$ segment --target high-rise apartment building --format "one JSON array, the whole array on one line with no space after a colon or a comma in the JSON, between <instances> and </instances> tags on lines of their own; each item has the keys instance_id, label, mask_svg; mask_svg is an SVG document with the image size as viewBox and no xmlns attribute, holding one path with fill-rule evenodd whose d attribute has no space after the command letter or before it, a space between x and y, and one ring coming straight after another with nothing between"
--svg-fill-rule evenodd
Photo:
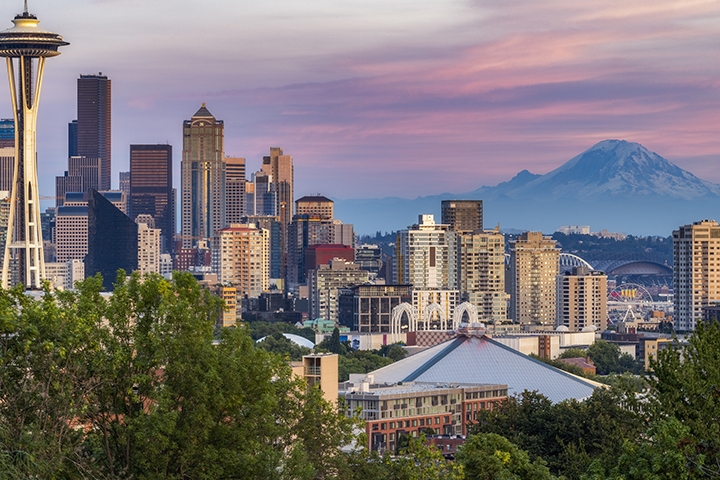
<instances>
[{"instance_id":1,"label":"high-rise apartment building","mask_svg":"<svg viewBox=\"0 0 720 480\"><path fill-rule=\"evenodd\" d=\"M237 158L225 157L226 187L226 192L225 196L226 206L226 212L225 225L242 223L242 218L246 215L246 210L245 203L246 199L245 186L246 182L245 171L245 158Z\"/></svg>"},{"instance_id":2,"label":"high-rise apartment building","mask_svg":"<svg viewBox=\"0 0 720 480\"><path fill-rule=\"evenodd\" d=\"M226 184L224 153L224 125L222 120L217 120L209 111L203 102L201 107L190 119L183 122L183 149L181 166L182 188L182 211L181 215L182 221L181 230L184 248L190 248L200 240L213 238L221 228L225 227L225 200Z\"/></svg>"},{"instance_id":3,"label":"high-rise apartment building","mask_svg":"<svg viewBox=\"0 0 720 480\"><path fill-rule=\"evenodd\" d=\"M570 332L581 332L584 328L594 326L600 331L604 331L607 326L607 276L601 271L590 270L586 267L575 267L570 271L562 272L557 278L557 303L556 326L567 326Z\"/></svg>"},{"instance_id":4,"label":"high-rise apartment building","mask_svg":"<svg viewBox=\"0 0 720 480\"><path fill-rule=\"evenodd\" d=\"M715 220L704 220L682 226L677 230L673 231L673 248L674 326L677 331L693 331L697 322L702 319L702 308L720 302L720 227Z\"/></svg>"},{"instance_id":5,"label":"high-rise apartment building","mask_svg":"<svg viewBox=\"0 0 720 480\"><path fill-rule=\"evenodd\" d=\"M483 231L483 202L480 200L444 200L441 204L441 220L442 224L447 224L450 230L461 232Z\"/></svg>"},{"instance_id":6,"label":"high-rise apartment building","mask_svg":"<svg viewBox=\"0 0 720 480\"><path fill-rule=\"evenodd\" d=\"M393 284L410 284L416 289L457 289L457 232L450 231L446 225L436 224L433 215L419 215L419 224L398 233L394 266L395 271Z\"/></svg>"},{"instance_id":7,"label":"high-rise apartment building","mask_svg":"<svg viewBox=\"0 0 720 480\"><path fill-rule=\"evenodd\" d=\"M507 300L508 296L505 290L505 244L504 235L497 229L484 232L477 230L472 233L463 233L459 235L459 286L463 299L470 302L477 308L478 316L481 320L505 321L507 317Z\"/></svg>"},{"instance_id":8,"label":"high-rise apartment building","mask_svg":"<svg viewBox=\"0 0 720 480\"><path fill-rule=\"evenodd\" d=\"M97 159L102 166L99 182L99 187L93 187L84 186L86 192L93 188L100 190L111 190L111 80L101 74L95 75L81 75L77 82L77 155L90 158Z\"/></svg>"},{"instance_id":9,"label":"high-rise apartment building","mask_svg":"<svg viewBox=\"0 0 720 480\"><path fill-rule=\"evenodd\" d=\"M175 233L175 219L176 215L172 182L172 146L167 144L159 144L155 145L130 145L130 181L129 218L134 219L141 215L151 215L155 223L155 228L159 228L161 232L161 245L162 253L170 253L173 249L173 237Z\"/></svg>"},{"instance_id":10,"label":"high-rise apartment building","mask_svg":"<svg viewBox=\"0 0 720 480\"><path fill-rule=\"evenodd\" d=\"M323 318L321 319L338 323L339 319L339 293L341 289L363 284L369 281L369 272L360 269L358 264L341 259L333 259L328 263L319 265L317 269L310 271L308 275L309 307L311 319Z\"/></svg>"},{"instance_id":11,"label":"high-rise apartment building","mask_svg":"<svg viewBox=\"0 0 720 480\"><path fill-rule=\"evenodd\" d=\"M234 286L237 290L237 295L252 298L258 298L260 294L269 289L269 232L252 224L234 224L227 228L221 229L213 240L213 270L218 273L218 279L221 283Z\"/></svg>"},{"instance_id":12,"label":"high-rise apartment building","mask_svg":"<svg viewBox=\"0 0 720 480\"><path fill-rule=\"evenodd\" d=\"M556 242L549 237L544 237L541 232L526 232L518 237L516 241L511 242L509 292L511 296L509 317L517 323L526 324L555 325L556 309L556 283L559 270L559 249Z\"/></svg>"},{"instance_id":13,"label":"high-rise apartment building","mask_svg":"<svg viewBox=\"0 0 720 480\"><path fill-rule=\"evenodd\" d=\"M155 228L150 215L140 215L134 220L138 225L138 265L137 269L141 274L152 273L160 273L161 239L161 229Z\"/></svg>"}]
</instances>

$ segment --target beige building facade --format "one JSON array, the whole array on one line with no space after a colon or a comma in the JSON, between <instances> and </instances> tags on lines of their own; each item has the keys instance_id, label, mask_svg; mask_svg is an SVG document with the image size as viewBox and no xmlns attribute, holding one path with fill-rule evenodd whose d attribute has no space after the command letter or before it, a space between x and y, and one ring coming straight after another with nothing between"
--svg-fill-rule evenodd
<instances>
[{"instance_id":1,"label":"beige building facade","mask_svg":"<svg viewBox=\"0 0 720 480\"><path fill-rule=\"evenodd\" d=\"M321 318L328 321L332 321L337 324L339 320L339 290L345 288L363 284L369 281L369 272L360 269L358 264L335 258L327 264L319 265L318 269L309 271L308 278L309 306L311 319Z\"/></svg>"},{"instance_id":2,"label":"beige building facade","mask_svg":"<svg viewBox=\"0 0 720 480\"><path fill-rule=\"evenodd\" d=\"M674 325L676 330L683 331L690 331L695 329L696 322L702 318L702 308L720 301L720 226L715 220L703 220L689 225L682 226L677 230L673 231L673 247L674 267L673 276L674 298Z\"/></svg>"},{"instance_id":3,"label":"beige building facade","mask_svg":"<svg viewBox=\"0 0 720 480\"><path fill-rule=\"evenodd\" d=\"M482 321L500 322L507 320L507 305L508 295L505 291L505 237L498 229L482 232L459 234L459 259L458 263L459 281L459 288L463 297L477 308L478 318Z\"/></svg>"},{"instance_id":4,"label":"beige building facade","mask_svg":"<svg viewBox=\"0 0 720 480\"><path fill-rule=\"evenodd\" d=\"M400 231L397 236L394 266L393 284L410 284L416 289L457 289L457 235L455 231L450 231L446 225L436 224L433 215L419 215L419 223L411 228Z\"/></svg>"},{"instance_id":5,"label":"beige building facade","mask_svg":"<svg viewBox=\"0 0 720 480\"><path fill-rule=\"evenodd\" d=\"M594 326L600 331L604 331L607 327L607 276L601 271L593 271L585 267L575 267L572 271L566 272L557 276L557 303L556 326L567 326L570 332L582 331L586 327Z\"/></svg>"},{"instance_id":6,"label":"beige building facade","mask_svg":"<svg viewBox=\"0 0 720 480\"><path fill-rule=\"evenodd\" d=\"M214 238L213 259L213 270L217 272L219 281L224 284L236 286L238 296L243 297L258 298L261 293L269 289L269 232L264 229L258 228L253 224L234 224L218 231L218 235Z\"/></svg>"},{"instance_id":7,"label":"beige building facade","mask_svg":"<svg viewBox=\"0 0 720 480\"><path fill-rule=\"evenodd\" d=\"M517 323L524 324L555 325L556 309L556 281L559 270L559 255L560 251L555 241L548 237L544 237L541 232L526 232L518 237L516 241L511 242L509 292L511 296L509 317Z\"/></svg>"}]
</instances>

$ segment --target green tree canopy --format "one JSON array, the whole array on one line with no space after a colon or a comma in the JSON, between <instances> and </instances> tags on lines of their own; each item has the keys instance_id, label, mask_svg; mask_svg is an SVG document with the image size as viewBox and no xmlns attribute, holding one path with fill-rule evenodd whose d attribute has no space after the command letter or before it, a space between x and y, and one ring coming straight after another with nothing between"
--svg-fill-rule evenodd
<instances>
[{"instance_id":1,"label":"green tree canopy","mask_svg":"<svg viewBox=\"0 0 720 480\"><path fill-rule=\"evenodd\" d=\"M456 460L462 465L467 478L477 480L551 480L556 478L550 472L544 461L538 458L531 462L528 453L520 449L514 444L502 436L490 433L486 434L471 435L456 454Z\"/></svg>"}]
</instances>

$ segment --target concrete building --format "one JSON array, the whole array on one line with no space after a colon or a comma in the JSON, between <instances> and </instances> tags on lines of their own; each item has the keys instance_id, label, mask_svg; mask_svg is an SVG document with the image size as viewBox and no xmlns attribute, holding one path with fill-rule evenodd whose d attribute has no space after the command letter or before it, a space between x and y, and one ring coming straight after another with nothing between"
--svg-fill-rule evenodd
<instances>
[{"instance_id":1,"label":"concrete building","mask_svg":"<svg viewBox=\"0 0 720 480\"><path fill-rule=\"evenodd\" d=\"M326 197L319 195L315 196L305 196L295 201L297 215L316 215L320 217L324 220L334 220L334 202Z\"/></svg>"},{"instance_id":2,"label":"concrete building","mask_svg":"<svg viewBox=\"0 0 720 480\"><path fill-rule=\"evenodd\" d=\"M219 320L221 327L231 327L236 326L238 317L237 306L237 289L233 286L222 285L218 289L218 295L224 300L225 304L220 315Z\"/></svg>"},{"instance_id":3,"label":"concrete building","mask_svg":"<svg viewBox=\"0 0 720 480\"><path fill-rule=\"evenodd\" d=\"M367 283L369 279L368 271L361 270L357 264L340 259L333 259L328 264L319 265L317 269L309 271L308 281L310 318L314 319L321 318L327 321L331 321L337 324L339 320L339 291L344 288Z\"/></svg>"},{"instance_id":4,"label":"concrete building","mask_svg":"<svg viewBox=\"0 0 720 480\"><path fill-rule=\"evenodd\" d=\"M84 185L85 192L93 188L100 190L111 190L111 80L101 74L95 75L81 75L77 82L77 156L97 160L97 164L101 166L98 186Z\"/></svg>"},{"instance_id":5,"label":"concrete building","mask_svg":"<svg viewBox=\"0 0 720 480\"><path fill-rule=\"evenodd\" d=\"M483 231L483 202L480 200L443 200L441 206L441 222L449 227L452 231L471 233L469 232Z\"/></svg>"},{"instance_id":6,"label":"concrete building","mask_svg":"<svg viewBox=\"0 0 720 480\"><path fill-rule=\"evenodd\" d=\"M557 303L556 326L564 325L572 332L582 331L587 327L594 326L600 331L604 331L607 327L607 276L601 271L592 271L585 267L573 267L573 269L557 276L557 291L556 295Z\"/></svg>"},{"instance_id":7,"label":"concrete building","mask_svg":"<svg viewBox=\"0 0 720 480\"><path fill-rule=\"evenodd\" d=\"M56 289L69 290L73 290L76 281L81 281L85 278L84 269L84 262L80 260L69 260L71 261L61 263L59 262L46 262L46 279L51 282Z\"/></svg>"},{"instance_id":8,"label":"concrete building","mask_svg":"<svg viewBox=\"0 0 720 480\"><path fill-rule=\"evenodd\" d=\"M226 184L224 153L224 125L222 120L218 120L211 114L203 103L201 107L190 119L183 122L183 149L181 165L182 191L181 215L182 221L181 229L183 248L193 247L199 240L213 238L225 224L225 202Z\"/></svg>"},{"instance_id":9,"label":"concrete building","mask_svg":"<svg viewBox=\"0 0 720 480\"><path fill-rule=\"evenodd\" d=\"M128 216L134 220L140 215L151 215L155 223L154 228L159 228L161 232L161 248L163 253L171 253L173 249L173 237L176 233L175 224L176 213L173 186L173 164L172 146L167 144L148 144L138 145L130 145L130 180L129 191L130 195Z\"/></svg>"},{"instance_id":10,"label":"concrete building","mask_svg":"<svg viewBox=\"0 0 720 480\"><path fill-rule=\"evenodd\" d=\"M160 273L163 277L167 278L171 278L173 270L173 260L172 255L168 254L160 254Z\"/></svg>"},{"instance_id":11,"label":"concrete building","mask_svg":"<svg viewBox=\"0 0 720 480\"><path fill-rule=\"evenodd\" d=\"M302 362L291 362L293 374L303 378L307 381L310 388L318 387L322 392L324 399L332 405L337 405L338 397L338 354L333 354L326 353L322 354L313 354L303 356Z\"/></svg>"},{"instance_id":12,"label":"concrete building","mask_svg":"<svg viewBox=\"0 0 720 480\"><path fill-rule=\"evenodd\" d=\"M508 295L505 291L505 241L504 236L497 227L494 231L477 231L469 233L463 233L459 235L459 259L458 264L459 288L462 298L474 305L477 309L479 319L486 321L501 322L507 320L507 307Z\"/></svg>"},{"instance_id":13,"label":"concrete building","mask_svg":"<svg viewBox=\"0 0 720 480\"><path fill-rule=\"evenodd\" d=\"M55 236L56 262L65 263L71 260L76 260L83 261L87 254L88 244L88 210L86 205L72 206L65 205L57 208L55 231Z\"/></svg>"},{"instance_id":14,"label":"concrete building","mask_svg":"<svg viewBox=\"0 0 720 480\"><path fill-rule=\"evenodd\" d=\"M275 285L279 290L283 290L282 265L283 258L282 243L282 230L277 216L257 215L248 215L243 217L240 223L247 224L253 224L257 227L267 230L269 234L270 275L271 285Z\"/></svg>"},{"instance_id":15,"label":"concrete building","mask_svg":"<svg viewBox=\"0 0 720 480\"><path fill-rule=\"evenodd\" d=\"M351 374L351 382L346 382L338 395L345 400L346 415L353 416L359 409L365 423L368 446L374 452L394 451L403 437L416 438L432 429L436 434L455 435L466 435L477 417L479 411L493 409L501 402L507 399L508 386L503 384L465 384L426 382L400 382L387 385L373 384L373 375Z\"/></svg>"},{"instance_id":16,"label":"concrete building","mask_svg":"<svg viewBox=\"0 0 720 480\"><path fill-rule=\"evenodd\" d=\"M397 284L411 284L414 288L423 290L430 289L457 289L457 234L449 230L447 225L439 225L435 223L433 215L419 215L419 224L405 230L400 231L397 238L393 282Z\"/></svg>"},{"instance_id":17,"label":"concrete building","mask_svg":"<svg viewBox=\"0 0 720 480\"><path fill-rule=\"evenodd\" d=\"M364 284L351 287L347 293L341 294L340 302L342 311L343 297L347 296L349 307L345 315L338 320L340 324L349 327L354 331L364 333L391 333L392 310L402 303L412 303L412 287L408 285L380 285Z\"/></svg>"},{"instance_id":18,"label":"concrete building","mask_svg":"<svg viewBox=\"0 0 720 480\"><path fill-rule=\"evenodd\" d=\"M152 273L160 273L161 237L161 229L155 228L153 224L148 222L153 219L151 216L139 215L135 220L138 225L138 265L137 269L141 274Z\"/></svg>"},{"instance_id":19,"label":"concrete building","mask_svg":"<svg viewBox=\"0 0 720 480\"><path fill-rule=\"evenodd\" d=\"M227 228L221 229L213 240L212 254L213 258L213 270L217 272L219 281L223 284L236 287L238 296L242 297L257 298L269 288L269 232L252 224L234 224Z\"/></svg>"},{"instance_id":20,"label":"concrete building","mask_svg":"<svg viewBox=\"0 0 720 480\"><path fill-rule=\"evenodd\" d=\"M720 301L720 252L720 227L715 220L704 220L682 226L673 232L673 253L674 323L675 329L679 331L690 331L695 329L696 322L702 319L703 307L710 306Z\"/></svg>"},{"instance_id":21,"label":"concrete building","mask_svg":"<svg viewBox=\"0 0 720 480\"><path fill-rule=\"evenodd\" d=\"M554 326L556 314L556 283L559 270L559 255L560 251L555 241L548 237L544 237L541 232L526 232L510 243L510 276L509 280L510 308L509 317L517 323L526 324L536 324Z\"/></svg>"},{"instance_id":22,"label":"concrete building","mask_svg":"<svg viewBox=\"0 0 720 480\"><path fill-rule=\"evenodd\" d=\"M377 245L360 245L355 250L355 263L359 264L361 269L366 270L371 273L371 279L377 276L383 266L383 256L382 249Z\"/></svg>"}]
</instances>

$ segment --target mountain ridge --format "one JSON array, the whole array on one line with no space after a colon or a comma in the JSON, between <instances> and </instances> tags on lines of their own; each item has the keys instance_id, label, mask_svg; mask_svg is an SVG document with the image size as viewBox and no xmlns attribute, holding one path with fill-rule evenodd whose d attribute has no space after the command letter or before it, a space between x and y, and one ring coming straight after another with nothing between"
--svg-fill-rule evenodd
<instances>
[{"instance_id":1,"label":"mountain ridge","mask_svg":"<svg viewBox=\"0 0 720 480\"><path fill-rule=\"evenodd\" d=\"M534 174L525 169L519 172L508 181L459 194L447 193L407 200L394 198L334 200L337 217L348 223L353 223L358 233L397 230L415 222L420 213L433 213L439 216L441 200L462 198L484 200L485 227L499 223L505 226L520 229L534 229L550 232L562 225L575 224L592 225L594 230L606 229L641 235L669 235L672 229L700 218L710 218L720 211L720 185L699 178L638 143L612 139L598 143L544 175Z\"/></svg>"}]
</instances>

